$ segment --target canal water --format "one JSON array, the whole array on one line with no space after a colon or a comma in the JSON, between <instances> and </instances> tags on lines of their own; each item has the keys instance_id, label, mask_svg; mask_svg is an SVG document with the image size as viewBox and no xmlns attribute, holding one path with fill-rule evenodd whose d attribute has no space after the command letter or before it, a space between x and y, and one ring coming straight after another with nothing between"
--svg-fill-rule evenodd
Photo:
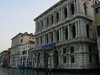
<instances>
[{"instance_id":1,"label":"canal water","mask_svg":"<svg viewBox=\"0 0 100 75\"><path fill-rule=\"evenodd\" d=\"M38 71L28 70L22 70L18 69L4 68L0 67L0 75L100 75L100 72L92 72L94 71L88 72L52 72L47 74L45 71L40 71L36 72Z\"/></svg>"}]
</instances>

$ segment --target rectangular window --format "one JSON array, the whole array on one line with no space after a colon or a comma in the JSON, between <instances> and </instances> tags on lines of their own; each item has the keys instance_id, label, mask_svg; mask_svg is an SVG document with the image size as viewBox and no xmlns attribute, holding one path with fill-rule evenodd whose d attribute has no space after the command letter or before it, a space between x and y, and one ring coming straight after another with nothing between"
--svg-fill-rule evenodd
<instances>
[{"instance_id":1,"label":"rectangular window","mask_svg":"<svg viewBox=\"0 0 100 75\"><path fill-rule=\"evenodd\" d=\"M58 22L60 18L59 17L59 12L56 13L56 18L57 22Z\"/></svg>"},{"instance_id":2,"label":"rectangular window","mask_svg":"<svg viewBox=\"0 0 100 75\"><path fill-rule=\"evenodd\" d=\"M63 48L63 54L66 54L66 48Z\"/></svg>"},{"instance_id":3,"label":"rectangular window","mask_svg":"<svg viewBox=\"0 0 100 75\"><path fill-rule=\"evenodd\" d=\"M92 63L92 55L89 55L89 63Z\"/></svg>"},{"instance_id":4,"label":"rectangular window","mask_svg":"<svg viewBox=\"0 0 100 75\"><path fill-rule=\"evenodd\" d=\"M36 58L36 54L35 52L35 56Z\"/></svg>"},{"instance_id":5,"label":"rectangular window","mask_svg":"<svg viewBox=\"0 0 100 75\"><path fill-rule=\"evenodd\" d=\"M39 38L36 38L37 44L39 44Z\"/></svg>"},{"instance_id":6,"label":"rectangular window","mask_svg":"<svg viewBox=\"0 0 100 75\"><path fill-rule=\"evenodd\" d=\"M75 63L75 58L73 54L71 57L71 63Z\"/></svg>"},{"instance_id":7,"label":"rectangular window","mask_svg":"<svg viewBox=\"0 0 100 75\"><path fill-rule=\"evenodd\" d=\"M27 54L27 51L23 51L22 54Z\"/></svg>"},{"instance_id":8,"label":"rectangular window","mask_svg":"<svg viewBox=\"0 0 100 75\"><path fill-rule=\"evenodd\" d=\"M67 6L66 8L65 6L64 11L65 18L67 18Z\"/></svg>"},{"instance_id":9,"label":"rectangular window","mask_svg":"<svg viewBox=\"0 0 100 75\"><path fill-rule=\"evenodd\" d=\"M74 53L74 47L70 47L71 53Z\"/></svg>"},{"instance_id":10,"label":"rectangular window","mask_svg":"<svg viewBox=\"0 0 100 75\"><path fill-rule=\"evenodd\" d=\"M51 15L51 24L53 24L53 15Z\"/></svg>"},{"instance_id":11,"label":"rectangular window","mask_svg":"<svg viewBox=\"0 0 100 75\"><path fill-rule=\"evenodd\" d=\"M43 28L43 21L41 21L41 31Z\"/></svg>"},{"instance_id":12,"label":"rectangular window","mask_svg":"<svg viewBox=\"0 0 100 75\"><path fill-rule=\"evenodd\" d=\"M65 37L67 41L68 38L68 28L66 26L65 31Z\"/></svg>"},{"instance_id":13,"label":"rectangular window","mask_svg":"<svg viewBox=\"0 0 100 75\"><path fill-rule=\"evenodd\" d=\"M47 17L46 19L47 23L47 28L49 25L49 18Z\"/></svg>"},{"instance_id":14,"label":"rectangular window","mask_svg":"<svg viewBox=\"0 0 100 75\"><path fill-rule=\"evenodd\" d=\"M36 23L36 27L37 29L36 30L38 33L39 29L39 23L40 22Z\"/></svg>"},{"instance_id":15,"label":"rectangular window","mask_svg":"<svg viewBox=\"0 0 100 75\"><path fill-rule=\"evenodd\" d=\"M53 41L53 32L50 33L51 39L51 44Z\"/></svg>"},{"instance_id":16,"label":"rectangular window","mask_svg":"<svg viewBox=\"0 0 100 75\"><path fill-rule=\"evenodd\" d=\"M72 27L72 37L75 38L76 34L76 29L74 24Z\"/></svg>"},{"instance_id":17,"label":"rectangular window","mask_svg":"<svg viewBox=\"0 0 100 75\"><path fill-rule=\"evenodd\" d=\"M42 37L41 35L40 40L41 46L42 44Z\"/></svg>"},{"instance_id":18,"label":"rectangular window","mask_svg":"<svg viewBox=\"0 0 100 75\"><path fill-rule=\"evenodd\" d=\"M100 36L100 26L97 26L97 35Z\"/></svg>"},{"instance_id":19,"label":"rectangular window","mask_svg":"<svg viewBox=\"0 0 100 75\"><path fill-rule=\"evenodd\" d=\"M100 7L99 7L95 9L96 14L97 13L100 13Z\"/></svg>"},{"instance_id":20,"label":"rectangular window","mask_svg":"<svg viewBox=\"0 0 100 75\"><path fill-rule=\"evenodd\" d=\"M66 63L66 56L63 56L63 63Z\"/></svg>"},{"instance_id":21,"label":"rectangular window","mask_svg":"<svg viewBox=\"0 0 100 75\"><path fill-rule=\"evenodd\" d=\"M57 42L59 42L59 30L57 30Z\"/></svg>"},{"instance_id":22,"label":"rectangular window","mask_svg":"<svg viewBox=\"0 0 100 75\"><path fill-rule=\"evenodd\" d=\"M49 40L48 39L48 34L46 34L46 41L47 45Z\"/></svg>"},{"instance_id":23,"label":"rectangular window","mask_svg":"<svg viewBox=\"0 0 100 75\"><path fill-rule=\"evenodd\" d=\"M88 46L89 50L89 53L92 53L92 47L90 46Z\"/></svg>"}]
</instances>

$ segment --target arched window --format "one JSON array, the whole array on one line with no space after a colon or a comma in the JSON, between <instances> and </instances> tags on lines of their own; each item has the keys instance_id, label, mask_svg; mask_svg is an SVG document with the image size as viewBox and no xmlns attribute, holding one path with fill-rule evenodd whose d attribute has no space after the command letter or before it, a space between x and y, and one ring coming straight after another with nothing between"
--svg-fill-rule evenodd
<instances>
[{"instance_id":1,"label":"arched window","mask_svg":"<svg viewBox=\"0 0 100 75\"><path fill-rule=\"evenodd\" d=\"M38 32L40 28L39 25L39 21L37 24L37 32Z\"/></svg>"},{"instance_id":2,"label":"arched window","mask_svg":"<svg viewBox=\"0 0 100 75\"><path fill-rule=\"evenodd\" d=\"M50 32L51 40L51 44L53 41L53 32Z\"/></svg>"},{"instance_id":3,"label":"arched window","mask_svg":"<svg viewBox=\"0 0 100 75\"><path fill-rule=\"evenodd\" d=\"M87 24L86 26L87 38L89 38L89 25Z\"/></svg>"},{"instance_id":4,"label":"arched window","mask_svg":"<svg viewBox=\"0 0 100 75\"><path fill-rule=\"evenodd\" d=\"M59 13L57 11L56 15L57 23L59 20Z\"/></svg>"},{"instance_id":5,"label":"arched window","mask_svg":"<svg viewBox=\"0 0 100 75\"><path fill-rule=\"evenodd\" d=\"M68 38L68 28L66 26L65 31L65 37L67 41Z\"/></svg>"},{"instance_id":6,"label":"arched window","mask_svg":"<svg viewBox=\"0 0 100 75\"><path fill-rule=\"evenodd\" d=\"M75 38L76 34L76 29L74 24L72 27L72 37Z\"/></svg>"},{"instance_id":7,"label":"arched window","mask_svg":"<svg viewBox=\"0 0 100 75\"><path fill-rule=\"evenodd\" d=\"M47 43L48 45L48 33L46 36Z\"/></svg>"},{"instance_id":8,"label":"arched window","mask_svg":"<svg viewBox=\"0 0 100 75\"><path fill-rule=\"evenodd\" d=\"M87 16L87 7L86 3L82 4L84 5L84 12Z\"/></svg>"},{"instance_id":9,"label":"arched window","mask_svg":"<svg viewBox=\"0 0 100 75\"><path fill-rule=\"evenodd\" d=\"M57 30L57 42L59 42L59 30Z\"/></svg>"},{"instance_id":10,"label":"arched window","mask_svg":"<svg viewBox=\"0 0 100 75\"><path fill-rule=\"evenodd\" d=\"M40 36L40 43L42 46L42 36Z\"/></svg>"},{"instance_id":11,"label":"arched window","mask_svg":"<svg viewBox=\"0 0 100 75\"><path fill-rule=\"evenodd\" d=\"M41 31L43 28L43 21L41 21Z\"/></svg>"},{"instance_id":12,"label":"arched window","mask_svg":"<svg viewBox=\"0 0 100 75\"><path fill-rule=\"evenodd\" d=\"M65 18L67 18L67 6L66 8L65 6L64 11Z\"/></svg>"},{"instance_id":13,"label":"arched window","mask_svg":"<svg viewBox=\"0 0 100 75\"><path fill-rule=\"evenodd\" d=\"M49 26L49 18L47 18L47 26Z\"/></svg>"},{"instance_id":14,"label":"arched window","mask_svg":"<svg viewBox=\"0 0 100 75\"><path fill-rule=\"evenodd\" d=\"M74 8L74 4L72 2L71 7L71 13L73 16L75 9Z\"/></svg>"},{"instance_id":15,"label":"arched window","mask_svg":"<svg viewBox=\"0 0 100 75\"><path fill-rule=\"evenodd\" d=\"M53 24L53 15L51 15L51 24Z\"/></svg>"}]
</instances>

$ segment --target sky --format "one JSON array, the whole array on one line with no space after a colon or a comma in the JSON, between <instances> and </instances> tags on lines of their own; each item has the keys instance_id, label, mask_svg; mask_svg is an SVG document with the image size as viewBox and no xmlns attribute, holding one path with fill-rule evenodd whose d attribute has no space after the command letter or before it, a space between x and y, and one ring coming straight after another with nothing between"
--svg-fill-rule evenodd
<instances>
[{"instance_id":1,"label":"sky","mask_svg":"<svg viewBox=\"0 0 100 75\"><path fill-rule=\"evenodd\" d=\"M34 33L35 31L35 22L33 20L43 12L59 1L61 0L0 0L0 52L6 50L11 47L11 38L12 38L18 34L19 33L25 33L23 32Z\"/></svg>"}]
</instances>

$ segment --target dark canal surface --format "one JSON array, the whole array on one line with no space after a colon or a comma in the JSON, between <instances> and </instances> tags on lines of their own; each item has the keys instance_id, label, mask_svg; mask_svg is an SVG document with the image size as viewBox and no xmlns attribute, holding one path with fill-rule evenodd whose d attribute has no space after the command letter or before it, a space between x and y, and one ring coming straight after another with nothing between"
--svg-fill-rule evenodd
<instances>
[{"instance_id":1,"label":"dark canal surface","mask_svg":"<svg viewBox=\"0 0 100 75\"><path fill-rule=\"evenodd\" d=\"M0 66L0 75L100 75L100 74L99 70L98 72L95 71L94 73L93 71L89 72L58 72L60 71L56 72L52 72L47 74L45 71L39 71L39 72L31 70L23 70L17 69L5 68L1 68Z\"/></svg>"}]
</instances>

